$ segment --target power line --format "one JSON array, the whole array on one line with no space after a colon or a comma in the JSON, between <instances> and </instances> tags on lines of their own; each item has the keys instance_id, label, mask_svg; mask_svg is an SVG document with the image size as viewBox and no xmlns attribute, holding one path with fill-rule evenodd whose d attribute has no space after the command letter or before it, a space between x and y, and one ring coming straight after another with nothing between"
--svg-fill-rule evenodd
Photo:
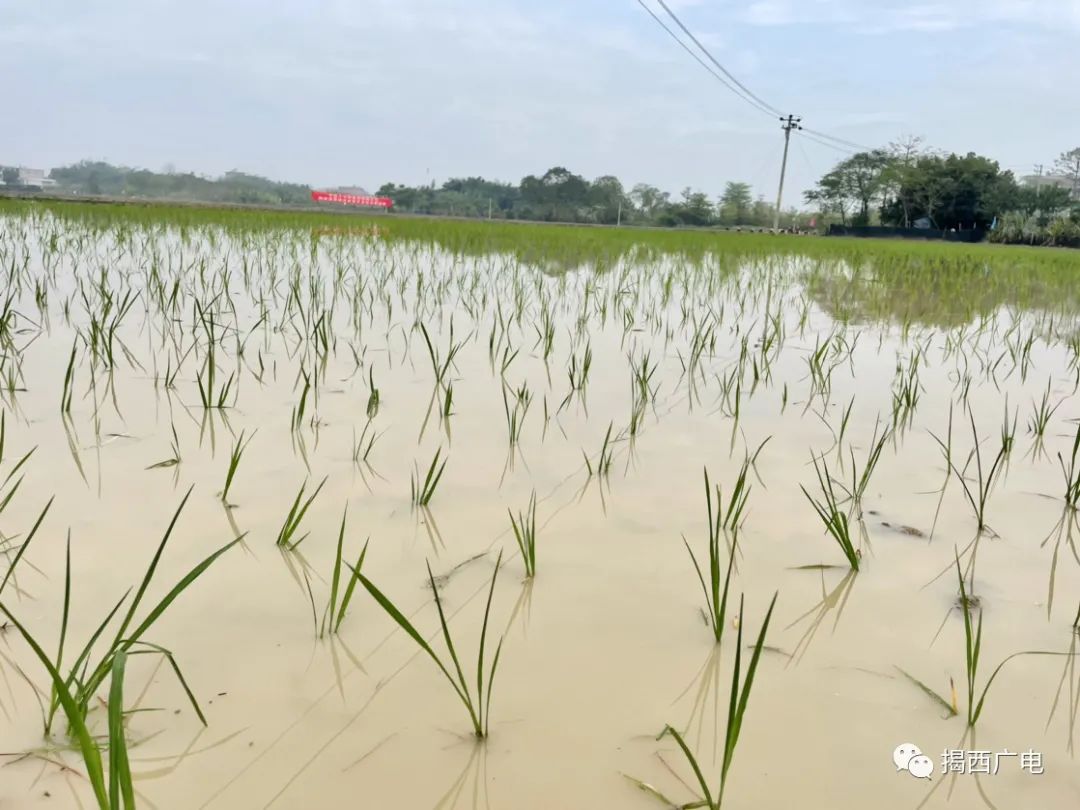
<instances>
[{"instance_id":1,"label":"power line","mask_svg":"<svg viewBox=\"0 0 1080 810\"><path fill-rule=\"evenodd\" d=\"M810 129L804 129L804 131L816 136L853 149L857 151L871 151L874 149L871 147L821 132Z\"/></svg>"},{"instance_id":2,"label":"power line","mask_svg":"<svg viewBox=\"0 0 1080 810\"><path fill-rule=\"evenodd\" d=\"M708 72L738 97L766 115L773 116L777 114L772 108L756 101L740 92L735 86L730 83L719 73L711 67L696 53L642 0L637 0L638 3L668 35L688 53Z\"/></svg>"},{"instance_id":3,"label":"power line","mask_svg":"<svg viewBox=\"0 0 1080 810\"><path fill-rule=\"evenodd\" d=\"M811 130L803 129L803 136L808 139L818 144L834 150L840 152L850 155L856 154L860 150L828 141L816 136L816 134L811 134Z\"/></svg>"},{"instance_id":4,"label":"power line","mask_svg":"<svg viewBox=\"0 0 1080 810\"><path fill-rule=\"evenodd\" d=\"M779 110L766 102L751 91L729 72L690 31L670 8L664 0L656 0L660 5L682 30L719 70L748 96L771 113L778 116L783 115Z\"/></svg>"},{"instance_id":5,"label":"power line","mask_svg":"<svg viewBox=\"0 0 1080 810\"><path fill-rule=\"evenodd\" d=\"M713 76L741 99L761 112L782 118L783 114L776 108L755 94L722 65L671 9L664 0L656 0L659 4L685 34L716 67L720 73L713 69L668 26L643 0L636 0L639 4L665 32ZM872 147L822 132L805 128L801 130L821 145L852 154L859 151L874 151Z\"/></svg>"}]
</instances>

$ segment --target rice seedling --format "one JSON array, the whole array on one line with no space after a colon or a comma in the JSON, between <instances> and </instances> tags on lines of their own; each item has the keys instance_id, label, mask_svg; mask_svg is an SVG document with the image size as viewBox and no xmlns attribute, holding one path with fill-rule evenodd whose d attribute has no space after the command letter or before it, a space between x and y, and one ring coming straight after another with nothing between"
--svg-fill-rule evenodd
<instances>
[{"instance_id":1,"label":"rice seedling","mask_svg":"<svg viewBox=\"0 0 1080 810\"><path fill-rule=\"evenodd\" d=\"M525 566L527 579L535 576L536 568L536 536L537 532L536 519L536 494L534 490L530 499L527 509L516 516L508 510L511 522L512 529Z\"/></svg>"},{"instance_id":2,"label":"rice seedling","mask_svg":"<svg viewBox=\"0 0 1080 810\"><path fill-rule=\"evenodd\" d=\"M520 440L525 418L531 403L531 394L524 382L522 388L514 394L514 403L512 409L507 394L507 387L503 385L502 392L505 418L508 432L509 443L511 447L516 446Z\"/></svg>"},{"instance_id":3,"label":"rice seedling","mask_svg":"<svg viewBox=\"0 0 1080 810\"><path fill-rule=\"evenodd\" d=\"M139 621L136 615L150 586L178 520L191 494L189 489L175 512L111 641L94 664L91 658L97 643L130 594L130 588L115 604L94 632L69 669L69 675L61 678L64 690L54 689L44 721L46 734L50 733L56 713L62 708L69 719L74 711L83 723L100 687L109 676L117 655L149 654L161 656L166 659L200 721L205 725L206 720L172 652L163 647L145 640L145 636L172 604L226 552L243 539L242 535L217 549L188 571ZM65 581L65 589L59 646L55 667L58 679L64 656L64 644L67 634L72 582L69 539ZM72 705L64 705L62 695L65 690L71 693ZM0 610L13 619L7 608L0 603Z\"/></svg>"},{"instance_id":4,"label":"rice seedling","mask_svg":"<svg viewBox=\"0 0 1080 810\"><path fill-rule=\"evenodd\" d=\"M228 504L228 495L244 452L257 431L254 431L245 443L244 439L245 433L241 431L241 434L234 445L230 454L230 458L223 490L220 496L222 501Z\"/></svg>"},{"instance_id":5,"label":"rice seedling","mask_svg":"<svg viewBox=\"0 0 1080 810\"><path fill-rule=\"evenodd\" d=\"M814 350L807 358L811 387L810 400L816 395L820 395L826 401L831 391L832 376L835 366L826 366L826 358L832 343L832 335L823 342L819 339Z\"/></svg>"},{"instance_id":6,"label":"rice seedling","mask_svg":"<svg viewBox=\"0 0 1080 810\"><path fill-rule=\"evenodd\" d=\"M233 499L241 453L255 427L290 420L290 441L308 468L343 461L343 424L355 424L356 397L366 401L367 422L353 432L349 455L363 479L386 430L375 427L382 393L406 391L400 418L412 420L417 348L430 359L434 382L428 414L438 411L448 435L451 414L471 473L488 468L495 387L501 393L511 460L518 458L531 401L541 385L543 426L535 435L539 465L527 475L553 486L508 511L527 579L535 575L536 502L552 503L573 532L587 520L557 490L554 462L581 448L589 478L610 476L619 442L629 436L625 487L610 518L630 532L656 525L644 517L676 482L679 459L728 445L718 433L732 420L784 431L785 440L816 442L811 412L820 413L835 443L816 458L818 483L804 482L827 534L852 558L831 585L823 565L821 596L793 658L803 655L816 628L840 618L868 548L864 519L899 529L910 516L907 495L939 485L921 437L902 436L918 406L958 402L975 410L995 387L1013 403L1032 398L1025 425L1037 439L1050 434L1064 410L1053 391L1071 377L1080 392L1080 336L1074 258L1062 252L822 240L781 240L761 235L539 226L380 218L261 212L0 202L0 398L36 441L56 425L15 399L35 368L66 370L59 407L75 467L55 465L57 487L85 482L104 509L116 509L125 490L112 478L130 456L110 444L125 429L156 447L167 418L172 424L185 378L201 389L200 451L216 457L215 430L234 406L253 422L228 435L231 451L221 499ZM710 632L734 619L727 603L736 559L757 556L743 533L750 479L746 472L741 507L707 481L709 549L691 545ZM309 595L315 635L333 638L359 581L349 568L364 574L344 514L320 599L318 572L292 553L283 555ZM946 473L937 500L942 525L956 517L943 504L953 472L961 473L982 524L993 516L984 493L1005 489L1018 418L1005 409L1000 470L952 452L952 436L940 435ZM753 474L781 500L802 473L782 452L770 459L743 438ZM1062 446L1058 464L1027 467L1018 488L1062 469L1065 505L1080 508L1080 466ZM307 481L281 529L286 550L317 533ZM0 514L6 531L35 481L28 462L0 486ZM411 500L421 508L441 484L446 458L440 449L429 467L412 465ZM868 444L855 447L854 394L888 409ZM9 604L39 579L23 576L37 557L35 539L2 590ZM487 337L487 359L469 352L461 312ZM1 577L27 535L0 535ZM145 459L180 472L181 447L174 430L171 451ZM170 483L151 476L138 501L158 499ZM92 654L94 665L131 600L129 595ZM245 451L252 486L274 493ZM435 548L442 542L430 514L418 515ZM918 543L905 542L912 566L888 575L903 577L917 567ZM704 763L705 749L680 727L685 744ZM450 653L439 647L439 658L460 689ZM184 467L195 476L205 468L184 449ZM772 522L781 533L799 518L777 514ZM17 463L0 449L0 480ZM469 489L476 510L496 495ZM873 621L880 606L867 597L862 605ZM608 418L602 445L588 438ZM84 548L98 542L98 528L80 538ZM1045 503L1026 500L1036 523ZM786 333L798 329L800 347L785 345ZM144 503L132 502L132 521L143 519ZM59 669L66 678L74 656L69 649ZM892 443L896 462L884 463L884 444ZM511 368L533 387L511 385ZM1023 384L1026 372L1039 372L1038 383ZM736 427L727 454L736 461ZM50 307L64 322L47 324ZM1059 544L1076 551L1067 532Z\"/></svg>"},{"instance_id":7,"label":"rice seedling","mask_svg":"<svg viewBox=\"0 0 1080 810\"><path fill-rule=\"evenodd\" d=\"M1061 405L1062 400L1051 406L1049 402L1051 390L1051 381L1048 380L1046 389L1038 403L1032 400L1032 412L1028 420L1027 431L1038 439L1043 439L1048 425L1054 414Z\"/></svg>"},{"instance_id":8,"label":"rice seedling","mask_svg":"<svg viewBox=\"0 0 1080 810\"><path fill-rule=\"evenodd\" d=\"M446 463L445 459L439 464L441 452L440 447L433 458L422 481L419 470L414 464L414 470L411 477L410 486L410 500L414 506L425 507L429 504L434 495L445 469Z\"/></svg>"},{"instance_id":9,"label":"rice seedling","mask_svg":"<svg viewBox=\"0 0 1080 810\"><path fill-rule=\"evenodd\" d=\"M894 385L892 410L893 414L893 428L905 425L910 425L920 398L921 388L919 377L918 360L913 357L905 371L900 365L897 369L897 379Z\"/></svg>"},{"instance_id":10,"label":"rice seedling","mask_svg":"<svg viewBox=\"0 0 1080 810\"><path fill-rule=\"evenodd\" d=\"M445 422L452 415L453 397L453 383L449 382L445 388L440 413L441 413L441 417Z\"/></svg>"},{"instance_id":11,"label":"rice seedling","mask_svg":"<svg viewBox=\"0 0 1080 810\"><path fill-rule=\"evenodd\" d=\"M2 595L5 588L14 575L16 568L29 547L52 505L56 496L52 496L48 501L25 538L15 552L0 583L0 595ZM5 549L3 553L9 553L10 549Z\"/></svg>"},{"instance_id":12,"label":"rice seedling","mask_svg":"<svg viewBox=\"0 0 1080 810\"><path fill-rule=\"evenodd\" d=\"M839 451L844 439L851 415L855 400L855 396L853 395L846 408L842 413L838 431L836 433L836 443L838 450L838 455L841 465L843 458Z\"/></svg>"},{"instance_id":13,"label":"rice seedling","mask_svg":"<svg viewBox=\"0 0 1080 810\"><path fill-rule=\"evenodd\" d=\"M611 436L613 423L609 423L599 454L594 463L584 451L582 451L587 471L588 477L598 476L605 477L609 475L613 460L613 446Z\"/></svg>"},{"instance_id":14,"label":"rice seedling","mask_svg":"<svg viewBox=\"0 0 1080 810\"><path fill-rule=\"evenodd\" d=\"M312 388L311 383L311 379L305 369L301 367L300 374L304 381L300 399L297 405L293 409L290 421L290 429L294 434L299 432L302 428L307 405L308 395Z\"/></svg>"},{"instance_id":15,"label":"rice seedling","mask_svg":"<svg viewBox=\"0 0 1080 810\"><path fill-rule=\"evenodd\" d=\"M571 392L577 392L584 391L587 385L592 365L593 357L591 343L587 343L579 361L577 354L571 353L568 375Z\"/></svg>"},{"instance_id":16,"label":"rice seedling","mask_svg":"<svg viewBox=\"0 0 1080 810\"><path fill-rule=\"evenodd\" d=\"M900 674L908 681L915 686L945 713L944 717L955 717L959 712L956 696L955 687L950 677L951 691L951 700L948 700L930 687L900 667L895 667Z\"/></svg>"},{"instance_id":17,"label":"rice seedling","mask_svg":"<svg viewBox=\"0 0 1080 810\"><path fill-rule=\"evenodd\" d=\"M986 520L986 509L990 495L1007 454L1007 448L1003 443L994 460L988 468L984 469L979 438L973 416L969 413L970 422L972 430L974 446L965 465L965 472L974 458L976 465L976 480L973 488L969 484L964 471L957 469L954 463L952 466L976 517L979 533L985 532L988 528Z\"/></svg>"},{"instance_id":18,"label":"rice seedling","mask_svg":"<svg viewBox=\"0 0 1080 810\"><path fill-rule=\"evenodd\" d=\"M230 374L226 381L221 385L217 385L217 365L215 357L215 343L212 339L209 344L204 362L197 375L197 384L201 403L203 408L208 410L213 409L220 410L226 408L229 396L233 389L235 374Z\"/></svg>"},{"instance_id":19,"label":"rice seedling","mask_svg":"<svg viewBox=\"0 0 1080 810\"><path fill-rule=\"evenodd\" d=\"M436 385L442 385L458 353L467 343L469 339L459 342L455 342L453 320L451 319L449 331L449 343L445 355L439 350L434 347L426 327L423 323L419 324L429 355L435 376Z\"/></svg>"},{"instance_id":20,"label":"rice seedling","mask_svg":"<svg viewBox=\"0 0 1080 810\"><path fill-rule=\"evenodd\" d=\"M839 546L852 569L859 571L861 554L851 537L849 517L840 505L840 501L834 489L832 480L825 462L814 457L813 462L819 485L822 491L822 500L815 499L804 486L800 485L804 495L811 504L824 525L826 532Z\"/></svg>"},{"instance_id":21,"label":"rice seedling","mask_svg":"<svg viewBox=\"0 0 1080 810\"><path fill-rule=\"evenodd\" d=\"M489 735L491 699L494 681L504 639L499 641L489 670L485 673L485 650L488 626L494 590L503 557L501 551L497 559L488 591L478 649L474 692L466 678L454 645L437 586L429 562L427 568L429 583L433 594L443 638L454 669L454 674L404 614L361 572L354 570L354 575L376 601L402 630L432 659L466 709L476 738L483 739Z\"/></svg>"},{"instance_id":22,"label":"rice seedling","mask_svg":"<svg viewBox=\"0 0 1080 810\"><path fill-rule=\"evenodd\" d=\"M21 635L48 673L55 698L64 712L69 728L69 734L83 760L98 810L135 810L135 794L124 727L123 688L128 651L117 651L113 656L109 667L110 685L107 715L108 767L106 771L101 743L91 732L76 695L72 693L70 680L65 680L58 669L59 661L54 663L38 642L8 609L0 603L0 608L10 623Z\"/></svg>"},{"instance_id":23,"label":"rice seedling","mask_svg":"<svg viewBox=\"0 0 1080 810\"><path fill-rule=\"evenodd\" d=\"M632 779L638 786L673 807L682 808L706 808L710 810L720 810L731 774L731 769L743 726L761 655L764 648L769 625L778 595L774 593L756 641L746 670L742 671L742 621L738 628L723 747L723 754L718 788L712 791L697 758L687 744L678 730L668 724L658 738L669 736L674 739L691 769L701 792L701 799L687 804L676 804L647 783ZM744 616L744 598L740 597L739 616Z\"/></svg>"},{"instance_id":24,"label":"rice seedling","mask_svg":"<svg viewBox=\"0 0 1080 810\"><path fill-rule=\"evenodd\" d=\"M1004 414L1003 423L1001 429L1001 443L1006 459L1010 455L1015 442L1015 437L1017 426L1018 414L1018 410L1014 410L1011 423L1008 411L1008 397L1006 394L1004 409Z\"/></svg>"},{"instance_id":25,"label":"rice seedling","mask_svg":"<svg viewBox=\"0 0 1080 810\"><path fill-rule=\"evenodd\" d=\"M704 472L707 512L708 546L708 577L684 535L683 541L696 571L705 601L707 622L712 631L716 644L721 643L726 623L727 600L738 540L738 531L743 520L751 486L746 482L750 464L748 459L742 466L725 509L721 487L710 483L707 468ZM726 553L721 552L721 540L727 540L730 534ZM726 570L721 587L721 568L726 558ZM715 495L715 515L713 500L714 491Z\"/></svg>"},{"instance_id":26,"label":"rice seedling","mask_svg":"<svg viewBox=\"0 0 1080 810\"><path fill-rule=\"evenodd\" d=\"M959 556L956 557L956 567L960 597L960 607L963 615L965 650L965 674L967 690L967 724L970 728L975 726L982 714L989 691L998 675L1007 663L1017 657L1033 655L1044 656L1072 655L1072 653L1061 653L1049 651L1021 651L1007 656L997 666L983 685L980 692L977 688L977 678L982 648L982 637L983 617L982 610L973 603L973 597L969 594L960 565ZM971 614L978 610L977 621L973 621Z\"/></svg>"},{"instance_id":27,"label":"rice seedling","mask_svg":"<svg viewBox=\"0 0 1080 810\"><path fill-rule=\"evenodd\" d=\"M71 400L73 395L74 381L74 371L77 347L77 343L73 342L72 348L65 374L61 399L60 408L61 412L66 413L70 413L71 409Z\"/></svg>"},{"instance_id":28,"label":"rice seedling","mask_svg":"<svg viewBox=\"0 0 1080 810\"><path fill-rule=\"evenodd\" d=\"M307 480L302 484L279 531L276 540L276 546L290 550L295 550L308 536L308 532L294 540L296 534L308 510L328 479L325 476L316 488L307 499L303 500L307 485Z\"/></svg>"},{"instance_id":29,"label":"rice seedling","mask_svg":"<svg viewBox=\"0 0 1080 810\"><path fill-rule=\"evenodd\" d=\"M651 362L651 352L645 351L639 359L635 359L633 355L629 356L633 379L633 385L638 399L643 402L652 402L655 398L657 389L652 385L652 381L659 367L659 362Z\"/></svg>"},{"instance_id":30,"label":"rice seedling","mask_svg":"<svg viewBox=\"0 0 1080 810\"><path fill-rule=\"evenodd\" d=\"M1064 500L1068 509L1075 511L1080 500L1080 468L1077 463L1077 457L1080 450L1080 422L1078 424L1072 447L1069 463L1067 468L1060 451L1057 456L1064 480L1065 485Z\"/></svg>"},{"instance_id":31,"label":"rice seedling","mask_svg":"<svg viewBox=\"0 0 1080 810\"><path fill-rule=\"evenodd\" d=\"M879 438L876 425L870 442L870 446L865 463L860 471L855 463L854 450L850 450L852 484L849 494L852 504L852 511L861 516L862 501L868 487L871 478L880 460L884 448L891 435L890 429L885 429Z\"/></svg>"},{"instance_id":32,"label":"rice seedling","mask_svg":"<svg viewBox=\"0 0 1080 810\"><path fill-rule=\"evenodd\" d=\"M329 601L323 615L318 632L319 638L323 638L327 632L337 634L346 615L353 596L357 579L355 574L362 571L369 544L366 540L354 567L343 560L345 531L347 516L347 504L343 513L337 541L334 567L331 578L331 591ZM344 566L354 573L348 580L339 602L339 596Z\"/></svg>"},{"instance_id":33,"label":"rice seedling","mask_svg":"<svg viewBox=\"0 0 1080 810\"><path fill-rule=\"evenodd\" d=\"M366 406L366 414L368 419L371 420L377 416L380 404L380 394L379 390L375 385L373 377L373 367L369 367L369 395Z\"/></svg>"}]
</instances>

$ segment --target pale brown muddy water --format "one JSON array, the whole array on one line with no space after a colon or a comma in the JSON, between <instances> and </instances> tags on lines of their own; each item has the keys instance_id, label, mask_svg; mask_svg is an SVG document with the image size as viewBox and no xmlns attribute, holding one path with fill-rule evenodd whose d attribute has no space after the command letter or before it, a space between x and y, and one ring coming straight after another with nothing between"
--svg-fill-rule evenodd
<instances>
[{"instance_id":1,"label":"pale brown muddy water","mask_svg":"<svg viewBox=\"0 0 1080 810\"><path fill-rule=\"evenodd\" d=\"M1071 808L1080 806L1080 768L1074 755L1080 686L1078 517L1066 503L1078 414L1076 314L1067 299L1003 301L971 310L983 282L931 284L918 256L863 313L856 296L849 259L755 249L690 257L651 249L627 253L599 270L588 260L551 270L504 252L462 252L378 234L325 235L266 224L243 232L146 219L106 222L11 210L0 221L5 294L0 578L5 576L50 497L55 499L0 594L9 616L0 620L0 808L98 807L62 708L44 734L51 698L50 674L11 620L21 624L65 677L114 604L129 595L89 656L91 670L200 560L240 536L139 639L170 650L207 722L204 727L168 660L142 644L131 648L123 691L124 729L139 808L403 808L519 810L642 808L695 804L703 793L668 724L680 733L715 796L721 781L738 632L742 690L769 601L778 594L725 782L723 808ZM367 542L362 572L415 626L453 673L424 563L430 564L469 689L497 554L503 554L488 616L486 667L502 638L486 740L476 740L468 713L442 672L361 583L337 632L323 632L344 509L343 560L353 565ZM722 642L717 646L687 542L709 578L705 469L726 507L742 470L749 491L736 527L720 531L721 583L736 542ZM991 685L970 728L962 575L973 629L983 622L974 695ZM857 551L855 573L809 499L825 504L830 484ZM529 579L507 513L523 513L536 493L536 573ZM108 763L108 677L89 697L86 721ZM130 627L119 625L187 491L191 491ZM411 503L411 478L422 483L436 451L446 466L427 507ZM894 749L911 742L933 763L928 779L896 767ZM305 501L325 479L287 544L275 542L302 485ZM990 753L990 773L942 773L946 750L962 751L966 771ZM935 298L922 318L881 301ZM70 613L61 657L67 539L70 533ZM230 455L242 435L246 445L223 503ZM851 496L881 437L885 437L859 500ZM343 565L337 604L353 576Z\"/></svg>"}]
</instances>

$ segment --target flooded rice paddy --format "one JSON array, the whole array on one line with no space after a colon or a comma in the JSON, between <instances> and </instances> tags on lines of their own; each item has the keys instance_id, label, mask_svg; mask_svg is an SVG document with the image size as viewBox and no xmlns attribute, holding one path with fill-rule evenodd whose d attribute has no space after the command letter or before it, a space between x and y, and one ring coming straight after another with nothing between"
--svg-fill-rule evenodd
<instances>
[{"instance_id":1,"label":"flooded rice paddy","mask_svg":"<svg viewBox=\"0 0 1080 810\"><path fill-rule=\"evenodd\" d=\"M0 808L107 807L116 795L148 808L660 808L681 805L753 808L1078 807L1080 788L1075 746L1080 701L1080 556L1076 507L1080 497L1080 257L1051 251L409 221L203 211L10 204L0 209L2 447L0 461ZM933 764L929 779L897 767L895 748L915 744ZM947 751L975 752L967 772L942 773Z\"/></svg>"}]
</instances>

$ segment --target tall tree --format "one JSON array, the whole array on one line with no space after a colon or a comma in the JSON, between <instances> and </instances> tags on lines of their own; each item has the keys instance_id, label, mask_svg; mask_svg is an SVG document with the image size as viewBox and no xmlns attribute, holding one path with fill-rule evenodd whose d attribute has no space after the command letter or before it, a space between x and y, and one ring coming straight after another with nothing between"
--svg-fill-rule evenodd
<instances>
[{"instance_id":1,"label":"tall tree","mask_svg":"<svg viewBox=\"0 0 1080 810\"><path fill-rule=\"evenodd\" d=\"M592 221L608 224L616 223L619 219L622 209L629 209L630 205L622 184L616 177L608 175L596 178L591 185L588 192L588 198L591 210Z\"/></svg>"},{"instance_id":2,"label":"tall tree","mask_svg":"<svg viewBox=\"0 0 1080 810\"><path fill-rule=\"evenodd\" d=\"M908 135L889 143L888 152L890 159L882 177L883 193L883 208L888 206L892 201L898 203L903 216L902 223L903 227L911 227L911 199L901 192L910 187L910 178L918 159L924 152L924 140L922 136Z\"/></svg>"},{"instance_id":3,"label":"tall tree","mask_svg":"<svg viewBox=\"0 0 1080 810\"><path fill-rule=\"evenodd\" d=\"M841 176L835 172L830 172L821 178L814 189L809 190L804 193L804 197L807 202L816 203L824 215L834 213L840 216L841 224L846 226L848 222L848 216L849 201Z\"/></svg>"},{"instance_id":4,"label":"tall tree","mask_svg":"<svg viewBox=\"0 0 1080 810\"><path fill-rule=\"evenodd\" d=\"M815 193L807 199L830 202L833 207L842 211L850 207L854 209L853 224L858 225L869 225L871 217L871 208L874 202L881 200L888 185L888 171L893 161L885 150L874 150L870 152L860 152L841 162L822 178Z\"/></svg>"},{"instance_id":5,"label":"tall tree","mask_svg":"<svg viewBox=\"0 0 1080 810\"><path fill-rule=\"evenodd\" d=\"M750 184L739 182L728 182L721 197L721 209L720 213L721 219L724 223L739 226L749 224L750 213L753 202L752 192Z\"/></svg>"},{"instance_id":6,"label":"tall tree","mask_svg":"<svg viewBox=\"0 0 1080 810\"><path fill-rule=\"evenodd\" d=\"M4 167L0 173L0 177L5 185L16 185L19 183L20 173L18 169L13 167Z\"/></svg>"},{"instance_id":7,"label":"tall tree","mask_svg":"<svg viewBox=\"0 0 1080 810\"><path fill-rule=\"evenodd\" d=\"M1071 181L1071 191L1074 197L1080 198L1080 146L1071 150L1062 153L1055 162L1055 167L1066 177Z\"/></svg>"},{"instance_id":8,"label":"tall tree","mask_svg":"<svg viewBox=\"0 0 1080 810\"><path fill-rule=\"evenodd\" d=\"M901 189L895 198L887 203L882 212L883 222L899 225L906 221L926 217L939 229L988 228L997 215L1016 208L1019 189L1011 172L1002 172L996 161L971 153L963 156L922 155L906 172Z\"/></svg>"},{"instance_id":9,"label":"tall tree","mask_svg":"<svg viewBox=\"0 0 1080 810\"><path fill-rule=\"evenodd\" d=\"M642 215L648 220L653 221L663 212L670 202L670 194L648 184L638 182L630 192L630 198Z\"/></svg>"},{"instance_id":10,"label":"tall tree","mask_svg":"<svg viewBox=\"0 0 1080 810\"><path fill-rule=\"evenodd\" d=\"M707 195L699 191L693 191L688 185L681 193L681 202L671 206L666 216L672 224L681 225L704 226L712 224L715 216L715 210Z\"/></svg>"}]
</instances>

